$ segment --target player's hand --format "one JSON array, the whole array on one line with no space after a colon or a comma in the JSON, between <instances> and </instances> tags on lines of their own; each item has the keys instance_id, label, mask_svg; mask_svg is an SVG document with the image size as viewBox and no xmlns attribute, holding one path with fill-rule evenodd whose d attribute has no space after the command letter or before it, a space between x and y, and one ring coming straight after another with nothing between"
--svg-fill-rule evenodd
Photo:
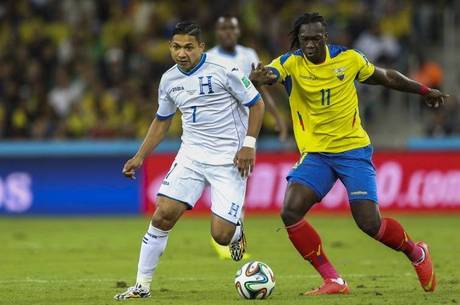
<instances>
[{"instance_id":1,"label":"player's hand","mask_svg":"<svg viewBox=\"0 0 460 305\"><path fill-rule=\"evenodd\" d=\"M249 176L252 172L255 162L255 150L254 148L246 147L242 147L238 152L236 155L234 159L234 163L237 167L242 177L245 178Z\"/></svg>"},{"instance_id":2,"label":"player's hand","mask_svg":"<svg viewBox=\"0 0 460 305\"><path fill-rule=\"evenodd\" d=\"M449 96L448 94L445 94L440 91L436 89L430 89L430 91L425 95L424 96L424 100L427 105L432 108L437 108L444 104L447 100Z\"/></svg>"},{"instance_id":3,"label":"player's hand","mask_svg":"<svg viewBox=\"0 0 460 305\"><path fill-rule=\"evenodd\" d=\"M135 175L135 171L139 168L140 168L143 162L143 160L142 159L135 156L127 161L126 162L123 167L122 172L126 177L132 179L136 179Z\"/></svg>"},{"instance_id":4,"label":"player's hand","mask_svg":"<svg viewBox=\"0 0 460 305\"><path fill-rule=\"evenodd\" d=\"M262 85L272 84L277 81L277 76L269 69L260 63L258 63L256 67L254 64L251 64L251 72L249 76L249 78L253 83L256 87Z\"/></svg>"}]
</instances>

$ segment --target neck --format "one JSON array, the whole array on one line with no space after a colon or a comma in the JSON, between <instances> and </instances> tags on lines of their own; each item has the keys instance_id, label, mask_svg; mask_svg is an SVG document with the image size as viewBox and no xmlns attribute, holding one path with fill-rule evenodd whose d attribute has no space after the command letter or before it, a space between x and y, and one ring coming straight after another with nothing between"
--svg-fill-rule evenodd
<instances>
[{"instance_id":1,"label":"neck","mask_svg":"<svg viewBox=\"0 0 460 305\"><path fill-rule=\"evenodd\" d=\"M220 48L223 52L232 54L236 52L236 45L231 46L229 47L225 47L221 45L219 46Z\"/></svg>"},{"instance_id":2,"label":"neck","mask_svg":"<svg viewBox=\"0 0 460 305\"><path fill-rule=\"evenodd\" d=\"M183 72L188 72L192 70L198 65L201 60L203 56L203 54L201 54L201 55L196 62L191 65L190 68L185 68L181 67L181 70L185 71Z\"/></svg>"},{"instance_id":3,"label":"neck","mask_svg":"<svg viewBox=\"0 0 460 305\"><path fill-rule=\"evenodd\" d=\"M320 64L324 62L325 62L326 58L326 53L327 53L326 49L326 45L318 56L312 58L308 58L308 60L315 64Z\"/></svg>"}]
</instances>

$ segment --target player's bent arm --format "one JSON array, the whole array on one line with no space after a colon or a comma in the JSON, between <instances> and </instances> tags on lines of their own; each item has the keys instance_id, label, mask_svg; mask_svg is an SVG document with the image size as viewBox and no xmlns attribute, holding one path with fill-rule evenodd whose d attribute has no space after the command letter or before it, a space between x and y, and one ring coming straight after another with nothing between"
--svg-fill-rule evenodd
<instances>
[{"instance_id":1,"label":"player's bent arm","mask_svg":"<svg viewBox=\"0 0 460 305\"><path fill-rule=\"evenodd\" d=\"M395 70L391 69L386 69L378 67L375 67L375 71L369 78L364 81L364 83L374 85L382 85L388 88L394 89L400 91L420 94L424 96L424 100L426 104L430 107L436 108L443 104L447 99L450 95L445 94L438 90L430 88L416 81L411 79L399 72Z\"/></svg>"},{"instance_id":2,"label":"player's bent arm","mask_svg":"<svg viewBox=\"0 0 460 305\"><path fill-rule=\"evenodd\" d=\"M256 103L250 106L249 113L249 118L247 135L244 140L243 144L241 148L237 153L234 160L235 165L238 169L242 177L248 177L251 173L255 163L255 149L256 139L261 129L265 106L261 97Z\"/></svg>"},{"instance_id":3,"label":"player's bent arm","mask_svg":"<svg viewBox=\"0 0 460 305\"><path fill-rule=\"evenodd\" d=\"M247 136L257 138L261 128L265 109L265 104L261 97L254 105L250 106L249 111L249 118Z\"/></svg>"},{"instance_id":4,"label":"player's bent arm","mask_svg":"<svg viewBox=\"0 0 460 305\"><path fill-rule=\"evenodd\" d=\"M139 149L134 158L138 158L143 161L147 155L154 150L163 139L166 135L171 125L172 120L172 116L166 119L159 119L157 117L153 120L143 141Z\"/></svg>"},{"instance_id":5,"label":"player's bent arm","mask_svg":"<svg viewBox=\"0 0 460 305\"><path fill-rule=\"evenodd\" d=\"M378 67L375 67L375 71L369 78L364 81L365 84L376 85L381 85L386 87L400 91L414 93L418 93L423 94L425 91L430 89L418 82L409 78L401 73L395 70L391 69L386 69Z\"/></svg>"},{"instance_id":6,"label":"player's bent arm","mask_svg":"<svg viewBox=\"0 0 460 305\"><path fill-rule=\"evenodd\" d=\"M156 118L154 120L151 124L145 137L144 140L135 156L130 159L125 163L123 167L122 172L127 178L135 179L135 171L142 165L143 161L148 154L162 141L166 134L171 124L172 120L172 116L171 116L163 120Z\"/></svg>"}]
</instances>

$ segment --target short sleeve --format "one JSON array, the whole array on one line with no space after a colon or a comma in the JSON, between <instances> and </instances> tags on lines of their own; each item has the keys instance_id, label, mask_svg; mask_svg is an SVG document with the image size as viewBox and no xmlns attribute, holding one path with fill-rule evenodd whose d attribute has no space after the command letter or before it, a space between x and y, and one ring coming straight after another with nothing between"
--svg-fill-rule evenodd
<instances>
[{"instance_id":1,"label":"short sleeve","mask_svg":"<svg viewBox=\"0 0 460 305\"><path fill-rule=\"evenodd\" d=\"M173 101L168 94L164 85L164 83L163 78L160 82L159 89L158 102L159 106L156 115L159 120L166 120L174 116L175 113L177 108Z\"/></svg>"},{"instance_id":2,"label":"short sleeve","mask_svg":"<svg viewBox=\"0 0 460 305\"><path fill-rule=\"evenodd\" d=\"M289 75L284 66L285 65L283 65L287 58L286 55L288 54L285 54L275 59L267 66L277 77L277 81L279 81L284 82L285 78Z\"/></svg>"},{"instance_id":3,"label":"short sleeve","mask_svg":"<svg viewBox=\"0 0 460 305\"><path fill-rule=\"evenodd\" d=\"M356 50L353 50L355 59L357 64L358 70L356 78L359 82L363 82L369 78L373 74L375 70L375 66L371 63L369 61L366 56L362 53Z\"/></svg>"},{"instance_id":4,"label":"short sleeve","mask_svg":"<svg viewBox=\"0 0 460 305\"><path fill-rule=\"evenodd\" d=\"M259 93L249 79L242 72L239 68L234 67L234 68L227 72L227 78L226 87L233 96L244 105L249 107L255 104L261 97Z\"/></svg>"}]
</instances>

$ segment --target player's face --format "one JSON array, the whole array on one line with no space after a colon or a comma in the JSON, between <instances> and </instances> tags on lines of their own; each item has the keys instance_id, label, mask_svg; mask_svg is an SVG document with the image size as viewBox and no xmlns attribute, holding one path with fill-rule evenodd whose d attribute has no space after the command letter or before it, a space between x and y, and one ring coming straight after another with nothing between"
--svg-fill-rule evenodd
<instances>
[{"instance_id":1,"label":"player's face","mask_svg":"<svg viewBox=\"0 0 460 305\"><path fill-rule=\"evenodd\" d=\"M311 62L316 63L320 63L325 60L326 52L326 48L327 34L324 26L319 22L315 22L317 23L303 24L300 28L298 37L301 49L305 55Z\"/></svg>"},{"instance_id":2,"label":"player's face","mask_svg":"<svg viewBox=\"0 0 460 305\"><path fill-rule=\"evenodd\" d=\"M203 52L205 47L204 43L198 41L196 37L194 36L183 34L177 34L172 37L169 45L172 58L178 66L182 69L186 71L191 70L199 61Z\"/></svg>"},{"instance_id":3,"label":"player's face","mask_svg":"<svg viewBox=\"0 0 460 305\"><path fill-rule=\"evenodd\" d=\"M218 21L216 27L216 38L219 45L227 49L230 49L235 47L239 38L240 32L238 21L236 18L225 18L221 17Z\"/></svg>"}]
</instances>

